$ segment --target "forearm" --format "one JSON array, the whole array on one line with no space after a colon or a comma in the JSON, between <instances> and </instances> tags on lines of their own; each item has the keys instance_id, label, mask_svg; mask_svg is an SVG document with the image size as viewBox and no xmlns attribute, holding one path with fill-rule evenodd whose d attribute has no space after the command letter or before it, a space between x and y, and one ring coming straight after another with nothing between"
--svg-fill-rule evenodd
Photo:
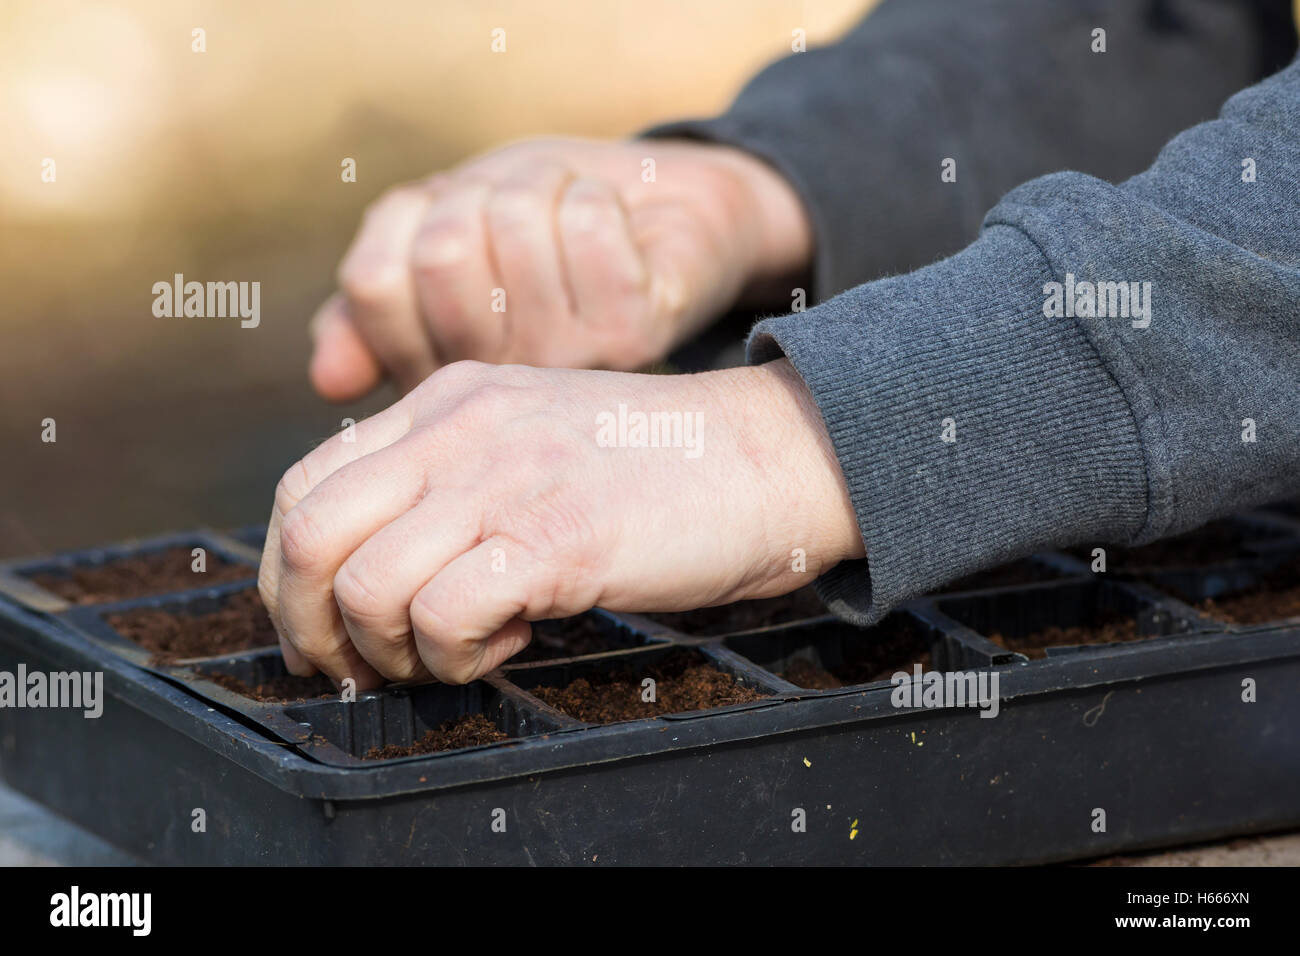
<instances>
[{"instance_id":1,"label":"forearm","mask_svg":"<svg viewBox=\"0 0 1300 956\"><path fill-rule=\"evenodd\" d=\"M988 214L981 238L957 255L917 272L863 285L803 314L760 322L750 342L751 360L764 361L784 353L802 376L821 412L849 487L868 561L844 563L821 582L835 610L859 621L877 620L893 603L971 571L1043 548L1087 541L1136 543L1184 530L1221 514L1293 493L1300 475L1300 427L1290 406L1300 390L1300 153L1300 69L1300 63L1228 102L1220 119L1190 130L1170 143L1149 171L1117 187L1075 172L1043 177L1016 190ZM1123 282L1138 292L1127 315L1088 316L1079 302L1064 315L1048 300L1073 277L1074 283Z\"/></svg>"},{"instance_id":2,"label":"forearm","mask_svg":"<svg viewBox=\"0 0 1300 956\"><path fill-rule=\"evenodd\" d=\"M689 136L737 146L773 164L801 196L814 232L813 297L816 301L872 278L921 267L973 240L983 215L1006 191L1030 178L1061 169L1075 169L1115 182L1141 170L1172 135L1215 114L1228 95L1262 77L1262 61L1295 41L1291 32L1266 37L1258 9L1272 5L1286 15L1285 0L1226 4L1212 0L1182 0L1158 5L1134 0L1103 0L1090 4L1044 3L1040 0L887 0L838 44L787 57L756 76L726 113L713 120L672 124L654 129L653 136ZM1091 52L1091 30L1107 30L1106 53ZM941 162L955 160L955 182L941 181Z\"/></svg>"}]
</instances>

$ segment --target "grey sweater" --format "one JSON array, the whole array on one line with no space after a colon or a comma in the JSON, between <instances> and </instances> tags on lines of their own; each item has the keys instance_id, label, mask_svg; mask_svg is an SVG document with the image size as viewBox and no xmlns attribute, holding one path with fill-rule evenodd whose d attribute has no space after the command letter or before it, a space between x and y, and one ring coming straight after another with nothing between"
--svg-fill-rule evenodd
<instances>
[{"instance_id":1,"label":"grey sweater","mask_svg":"<svg viewBox=\"0 0 1300 956\"><path fill-rule=\"evenodd\" d=\"M787 356L808 385L822 413L848 483L866 548L867 560L840 564L818 583L832 610L859 623L874 623L896 602L975 570L1051 546L1088 542L1140 543L1191 528L1224 513L1294 494L1300 483L1300 61L1228 101L1218 117L1174 137L1146 171L1116 186L1084 172L1060 172L1027 182L1006 195L985 215L977 238L954 256L912 272L857 286L805 312L761 321L748 341L751 362ZM701 127L696 132L755 148L799 183L817 227L819 288L833 289L880 265L868 245L907 243L910 196L866 176L860 157L902 148L931 181L911 183L913 202L957 184L940 182L941 159L956 155L958 176L982 177L979 163L963 165L960 136L949 149L932 128L915 142L873 142L860 127L820 129L817 144L760 129L788 122L780 104L812 93L772 90L767 110L749 100L736 136ZM1106 139L1129 127L1118 89L1114 101L1076 117L1066 140ZM986 84L972 73L967 98L999 100L1007 128L1017 107L1013 80L1034 87L1034 76L998 76ZM916 110L925 106L914 98L882 98L865 85L853 93L867 110ZM834 206L850 166L862 173L867 205ZM1086 51L1095 16L1080 16L1076 41ZM1226 17L1217 4L1158 5ZM1094 55L1096 82L1106 87L1109 53ZM941 111L929 127L966 121ZM1080 4L1093 12L1139 4ZM966 8L1020 6L971 1ZM857 236L841 256L843 231ZM1111 49L1127 41L1111 27ZM923 99L931 88L922 81L912 88ZM944 208L964 210L970 194ZM1186 115L1205 104L1184 103Z\"/></svg>"}]
</instances>

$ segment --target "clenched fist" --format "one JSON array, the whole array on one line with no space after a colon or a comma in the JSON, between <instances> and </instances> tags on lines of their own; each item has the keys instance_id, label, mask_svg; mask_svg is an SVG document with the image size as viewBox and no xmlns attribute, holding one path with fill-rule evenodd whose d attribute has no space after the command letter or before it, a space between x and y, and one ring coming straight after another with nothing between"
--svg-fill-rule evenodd
<instances>
[{"instance_id":1,"label":"clenched fist","mask_svg":"<svg viewBox=\"0 0 1300 956\"><path fill-rule=\"evenodd\" d=\"M320 670L338 682L351 676L360 688L429 676L459 683L484 675L529 643L531 621L577 614L594 606L626 611L677 610L790 592L845 558L861 557L863 544L838 461L808 390L786 360L760 366L674 376L459 363L443 368L387 410L356 425L354 442L337 435L290 468L278 487L258 582L292 673ZM789 556L796 547L807 552L807 567L793 568ZM643 425L660 422L653 441Z\"/></svg>"},{"instance_id":2,"label":"clenched fist","mask_svg":"<svg viewBox=\"0 0 1300 956\"><path fill-rule=\"evenodd\" d=\"M463 359L555 367L634 369L652 363L736 302L743 292L803 270L811 254L811 232L801 203L787 182L763 161L728 147L682 141L611 142L553 139L510 145L427 180L391 189L371 206L338 271L339 292L324 304L313 321L312 381L321 395L334 400L356 399L389 375L405 393L442 365Z\"/></svg>"}]
</instances>

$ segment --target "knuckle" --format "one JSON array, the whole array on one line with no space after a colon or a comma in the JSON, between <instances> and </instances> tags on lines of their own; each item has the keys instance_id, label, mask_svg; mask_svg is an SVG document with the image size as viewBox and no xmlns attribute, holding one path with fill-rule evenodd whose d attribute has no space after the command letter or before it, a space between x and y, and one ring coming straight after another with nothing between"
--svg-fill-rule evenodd
<instances>
[{"instance_id":1,"label":"knuckle","mask_svg":"<svg viewBox=\"0 0 1300 956\"><path fill-rule=\"evenodd\" d=\"M417 594L408 609L413 630L417 638L441 648L453 647L456 643L454 622L448 617L442 608L433 604L424 594Z\"/></svg>"},{"instance_id":2,"label":"knuckle","mask_svg":"<svg viewBox=\"0 0 1300 956\"><path fill-rule=\"evenodd\" d=\"M447 216L428 221L412 242L411 256L412 268L420 275L438 275L471 259L478 243L478 235L472 224L462 218Z\"/></svg>"},{"instance_id":3,"label":"knuckle","mask_svg":"<svg viewBox=\"0 0 1300 956\"><path fill-rule=\"evenodd\" d=\"M436 661L436 668L430 668L438 679L446 683L463 684L475 679L478 655L474 638L461 632L457 623L423 597L417 595L410 605L409 613L415 640L430 652L429 656L422 655L426 661L431 657Z\"/></svg>"},{"instance_id":4,"label":"knuckle","mask_svg":"<svg viewBox=\"0 0 1300 956\"><path fill-rule=\"evenodd\" d=\"M383 260L367 258L363 260L347 259L340 267L337 281L347 300L363 306L383 304L392 301L403 293L407 279L405 268L401 262L390 259Z\"/></svg>"},{"instance_id":5,"label":"knuckle","mask_svg":"<svg viewBox=\"0 0 1300 956\"><path fill-rule=\"evenodd\" d=\"M476 385L463 399L462 406L476 418L494 418L505 410L515 398L517 389L502 382L489 380Z\"/></svg>"},{"instance_id":6,"label":"knuckle","mask_svg":"<svg viewBox=\"0 0 1300 956\"><path fill-rule=\"evenodd\" d=\"M611 193L591 185L584 185L568 190L560 208L560 214L567 229L585 233L599 233L608 229L611 222L611 214L616 211L615 199Z\"/></svg>"},{"instance_id":7,"label":"knuckle","mask_svg":"<svg viewBox=\"0 0 1300 956\"><path fill-rule=\"evenodd\" d=\"M439 371L438 375L448 384L460 385L473 384L484 380L494 367L488 363L475 360L460 360L449 364Z\"/></svg>"},{"instance_id":8,"label":"knuckle","mask_svg":"<svg viewBox=\"0 0 1300 956\"><path fill-rule=\"evenodd\" d=\"M287 515L311 490L311 485L305 461L299 460L285 472L277 484L275 492L275 506L280 515Z\"/></svg>"},{"instance_id":9,"label":"knuckle","mask_svg":"<svg viewBox=\"0 0 1300 956\"><path fill-rule=\"evenodd\" d=\"M598 577L595 556L599 552L595 528L583 504L554 493L541 499L534 499L524 508L511 508L509 514L499 516L500 537L514 543L514 547L528 554L531 559L529 613L551 609L532 606L538 602L563 603L556 600L557 586L566 579L576 582L594 580Z\"/></svg>"},{"instance_id":10,"label":"knuckle","mask_svg":"<svg viewBox=\"0 0 1300 956\"><path fill-rule=\"evenodd\" d=\"M473 360L461 360L445 365L432 374L421 387L430 394L455 395L473 388L486 377L491 366L486 363Z\"/></svg>"},{"instance_id":11,"label":"knuckle","mask_svg":"<svg viewBox=\"0 0 1300 956\"><path fill-rule=\"evenodd\" d=\"M332 652L336 649L320 638L313 638L296 635L291 638L291 643L301 656L312 662L318 662L330 656Z\"/></svg>"},{"instance_id":12,"label":"knuckle","mask_svg":"<svg viewBox=\"0 0 1300 956\"><path fill-rule=\"evenodd\" d=\"M404 629L386 629L377 631L371 638L383 653L381 661L385 666L392 668L400 665L393 662L399 662L402 669L410 676L419 671L418 655L409 653L413 647L413 631L409 628Z\"/></svg>"},{"instance_id":13,"label":"knuckle","mask_svg":"<svg viewBox=\"0 0 1300 956\"><path fill-rule=\"evenodd\" d=\"M382 658L368 663L386 679L391 682L403 682L422 676L423 667L417 655L404 655L400 657ZM403 635L403 649L410 636Z\"/></svg>"},{"instance_id":14,"label":"knuckle","mask_svg":"<svg viewBox=\"0 0 1300 956\"><path fill-rule=\"evenodd\" d=\"M494 374L488 377L481 377L465 387L459 398L440 423L440 430L462 433L464 437L482 447L483 428L497 428L514 427L516 418L524 412L519 403L521 387L507 383L504 375Z\"/></svg>"},{"instance_id":15,"label":"knuckle","mask_svg":"<svg viewBox=\"0 0 1300 956\"><path fill-rule=\"evenodd\" d=\"M544 197L530 185L519 183L505 183L496 188L487 201L489 217L496 222L504 226L518 227L544 219L548 209L548 205Z\"/></svg>"},{"instance_id":16,"label":"knuckle","mask_svg":"<svg viewBox=\"0 0 1300 956\"><path fill-rule=\"evenodd\" d=\"M281 560L288 570L296 574L310 574L321 566L325 550L325 539L318 524L305 507L298 506L286 515L281 527Z\"/></svg>"},{"instance_id":17,"label":"knuckle","mask_svg":"<svg viewBox=\"0 0 1300 956\"><path fill-rule=\"evenodd\" d=\"M334 598L342 613L348 618L358 623L374 622L384 616L389 607L372 584L378 578L356 565L355 560L348 560L336 574L333 583Z\"/></svg>"},{"instance_id":18,"label":"knuckle","mask_svg":"<svg viewBox=\"0 0 1300 956\"><path fill-rule=\"evenodd\" d=\"M363 219L368 219L385 212L391 208L417 199L424 193L426 188L418 183L404 183L390 187L365 206L363 213Z\"/></svg>"}]
</instances>

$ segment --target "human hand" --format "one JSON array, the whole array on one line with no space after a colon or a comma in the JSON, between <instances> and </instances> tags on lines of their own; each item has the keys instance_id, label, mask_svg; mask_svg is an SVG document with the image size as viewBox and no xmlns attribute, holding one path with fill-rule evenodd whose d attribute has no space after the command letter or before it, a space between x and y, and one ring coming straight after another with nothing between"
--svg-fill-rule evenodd
<instances>
[{"instance_id":1,"label":"human hand","mask_svg":"<svg viewBox=\"0 0 1300 956\"><path fill-rule=\"evenodd\" d=\"M360 688L432 675L448 683L466 683L495 668L530 642L530 621L574 615L595 606L624 611L678 610L787 593L844 559L862 556L862 542L840 469L811 396L787 361L683 377L458 363L439 371L387 410L356 425L354 442L337 435L290 468L278 486L258 583L292 673L354 678ZM634 447L637 412L679 414L681 430L660 432L673 447ZM793 549L806 551L806 570L793 571Z\"/></svg>"},{"instance_id":2,"label":"human hand","mask_svg":"<svg viewBox=\"0 0 1300 956\"><path fill-rule=\"evenodd\" d=\"M339 290L313 318L312 383L325 398L354 400L390 376L404 393L440 366L461 359L555 367L637 369L657 360L735 302L744 289L801 271L811 255L811 233L801 203L785 180L764 162L733 148L686 141L610 142L546 138L507 146L420 182L392 188L370 207L338 271ZM653 159L653 181L645 181L647 159Z\"/></svg>"}]
</instances>

